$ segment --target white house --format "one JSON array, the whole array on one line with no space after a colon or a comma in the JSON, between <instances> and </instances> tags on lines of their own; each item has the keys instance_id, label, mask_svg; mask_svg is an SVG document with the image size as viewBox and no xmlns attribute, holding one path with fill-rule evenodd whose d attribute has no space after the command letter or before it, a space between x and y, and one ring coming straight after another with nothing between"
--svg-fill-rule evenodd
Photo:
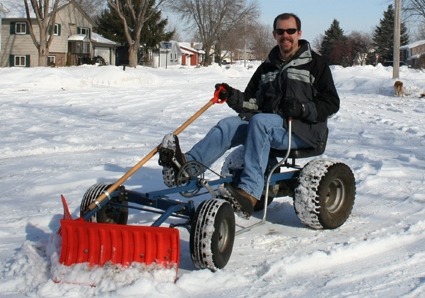
<instances>
[{"instance_id":1,"label":"white house","mask_svg":"<svg viewBox=\"0 0 425 298\"><path fill-rule=\"evenodd\" d=\"M102 38L98 35L92 32L93 22L91 19L78 3L73 0L66 1L61 0L57 13L55 23L51 31L54 37L49 49L49 64L58 66L73 65L78 65L98 54L111 64L115 64L115 43ZM28 67L33 67L38 66L38 51L31 38L29 31L29 24L26 15L24 1L20 0L1 0L0 7L0 67L9 67L13 66ZM31 12L32 24L36 38L39 38L39 29L33 12Z\"/></svg>"},{"instance_id":2,"label":"white house","mask_svg":"<svg viewBox=\"0 0 425 298\"><path fill-rule=\"evenodd\" d=\"M158 68L166 68L169 66L181 65L182 53L177 41L162 41L159 46L159 52L153 54L153 67Z\"/></svg>"}]
</instances>

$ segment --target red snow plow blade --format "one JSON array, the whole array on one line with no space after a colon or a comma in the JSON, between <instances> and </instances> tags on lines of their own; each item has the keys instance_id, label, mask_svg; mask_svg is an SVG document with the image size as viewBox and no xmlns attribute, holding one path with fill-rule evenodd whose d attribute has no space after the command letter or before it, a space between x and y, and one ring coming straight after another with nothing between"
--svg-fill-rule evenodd
<instances>
[{"instance_id":1,"label":"red snow plow blade","mask_svg":"<svg viewBox=\"0 0 425 298\"><path fill-rule=\"evenodd\" d=\"M167 267L179 266L179 243L180 241L178 229L161 227L148 227L86 222L82 220L75 220L63 219L61 222L62 246L60 258L60 263L68 266L77 263L83 263L87 262L91 265L97 265L102 266L109 261L113 264L121 264L126 267L133 262L145 263L146 265L157 264Z\"/></svg>"},{"instance_id":2,"label":"red snow plow blade","mask_svg":"<svg viewBox=\"0 0 425 298\"><path fill-rule=\"evenodd\" d=\"M167 267L179 266L179 230L174 228L136 226L113 224L86 222L81 218L73 220L65 198L62 194L61 198L64 210L64 215L61 221L61 227L59 232L62 237L62 247L59 262L67 266L78 263L89 263L90 266L95 265L103 266L107 262L128 266L133 262L145 263L146 265L157 264Z\"/></svg>"}]
</instances>

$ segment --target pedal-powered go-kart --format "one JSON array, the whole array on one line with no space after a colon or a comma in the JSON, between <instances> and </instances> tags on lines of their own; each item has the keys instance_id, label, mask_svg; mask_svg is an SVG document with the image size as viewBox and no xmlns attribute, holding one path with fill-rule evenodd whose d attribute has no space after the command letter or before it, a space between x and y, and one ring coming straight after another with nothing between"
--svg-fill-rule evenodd
<instances>
[{"instance_id":1,"label":"pedal-powered go-kart","mask_svg":"<svg viewBox=\"0 0 425 298\"><path fill-rule=\"evenodd\" d=\"M231 256L235 235L245 230L236 231L235 214L240 211L223 185L237 182L243 166L243 145L230 153L225 160L220 174L216 173L217 179L206 179L204 174L208 169L196 162L189 162L182 167L177 176L177 186L144 193L127 189L122 183L131 175L148 159L158 151L158 147L114 184L97 183L89 188L84 195L80 208L81 219L73 220L69 214L64 198L65 215L61 223L62 246L60 262L66 265L85 262L98 265L102 265L109 262L127 265L134 262L178 267L180 248L178 227L186 227L190 233L190 251L193 264L198 268L207 268L213 271L224 268ZM263 210L263 219L246 229L266 222L267 207L276 196L293 196L295 212L303 224L315 229L332 229L341 226L350 215L355 199L355 178L350 168L344 163L323 158L312 159L304 166L298 165L298 159L317 157L325 151L326 141L317 148L277 151L271 150L263 195L255 207L256 211ZM129 209L159 213L155 221L149 226L127 225L128 213ZM207 194L211 196L196 207L192 198ZM204 110L201 110L174 132L177 134ZM214 97L203 109L205 110L214 103L218 102L218 89ZM179 194L182 199L177 200L168 198L173 194ZM289 120L289 132L292 124Z\"/></svg>"}]
</instances>

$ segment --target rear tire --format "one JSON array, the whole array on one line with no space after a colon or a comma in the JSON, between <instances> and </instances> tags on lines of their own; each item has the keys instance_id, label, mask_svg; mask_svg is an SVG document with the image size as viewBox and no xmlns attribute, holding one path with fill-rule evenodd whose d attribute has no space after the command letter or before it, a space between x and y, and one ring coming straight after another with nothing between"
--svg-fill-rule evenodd
<instances>
[{"instance_id":1,"label":"rear tire","mask_svg":"<svg viewBox=\"0 0 425 298\"><path fill-rule=\"evenodd\" d=\"M128 201L121 200L117 197L112 197L110 201L103 207L94 214L89 220L91 222L105 223L120 224L127 224L128 218ZM80 216L82 217L88 210L89 205L93 203L99 196L111 186L111 184L106 184L101 182L93 185L87 190L80 205ZM117 203L120 205L118 206L112 203Z\"/></svg>"},{"instance_id":2,"label":"rear tire","mask_svg":"<svg viewBox=\"0 0 425 298\"><path fill-rule=\"evenodd\" d=\"M198 207L192 222L190 236L190 248L191 256L194 266L199 269L203 269L207 268L213 271L224 268L230 258L232 252L235 235L235 218L233 210L231 206L227 201L220 199L209 199L201 203Z\"/></svg>"},{"instance_id":3,"label":"rear tire","mask_svg":"<svg viewBox=\"0 0 425 298\"><path fill-rule=\"evenodd\" d=\"M299 184L295 191L294 200L294 205L295 211L300 220L306 225L315 229L333 229L342 225L348 218L351 213L354 204L355 196L355 178L350 168L346 165L342 163L325 159L319 159L309 162L302 170L299 177Z\"/></svg>"}]
</instances>

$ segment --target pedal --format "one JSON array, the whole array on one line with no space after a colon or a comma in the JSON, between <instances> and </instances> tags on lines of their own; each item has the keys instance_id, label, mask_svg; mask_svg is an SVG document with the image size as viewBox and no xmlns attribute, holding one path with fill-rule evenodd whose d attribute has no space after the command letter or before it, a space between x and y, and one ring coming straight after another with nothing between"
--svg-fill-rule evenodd
<instances>
[{"instance_id":1,"label":"pedal","mask_svg":"<svg viewBox=\"0 0 425 298\"><path fill-rule=\"evenodd\" d=\"M234 198L226 188L225 186L220 186L216 191L218 197L223 199L230 203L235 213L240 217L244 219L249 219L250 217L251 216L247 213L241 210L241 206L239 202Z\"/></svg>"},{"instance_id":2,"label":"pedal","mask_svg":"<svg viewBox=\"0 0 425 298\"><path fill-rule=\"evenodd\" d=\"M164 167L174 167L173 159L175 154L174 150L167 148L159 148L158 152L159 154L158 164Z\"/></svg>"}]
</instances>

